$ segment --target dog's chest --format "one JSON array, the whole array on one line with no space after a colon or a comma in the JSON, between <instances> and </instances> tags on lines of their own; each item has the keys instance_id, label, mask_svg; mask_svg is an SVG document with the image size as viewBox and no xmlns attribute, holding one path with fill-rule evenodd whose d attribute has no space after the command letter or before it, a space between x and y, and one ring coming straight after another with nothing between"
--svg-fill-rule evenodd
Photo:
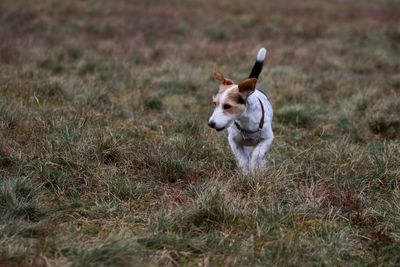
<instances>
[{"instance_id":1,"label":"dog's chest","mask_svg":"<svg viewBox=\"0 0 400 267\"><path fill-rule=\"evenodd\" d=\"M256 146L262 139L261 135L261 131L254 133L244 133L240 131L238 131L233 138L236 143L240 145L247 146Z\"/></svg>"}]
</instances>

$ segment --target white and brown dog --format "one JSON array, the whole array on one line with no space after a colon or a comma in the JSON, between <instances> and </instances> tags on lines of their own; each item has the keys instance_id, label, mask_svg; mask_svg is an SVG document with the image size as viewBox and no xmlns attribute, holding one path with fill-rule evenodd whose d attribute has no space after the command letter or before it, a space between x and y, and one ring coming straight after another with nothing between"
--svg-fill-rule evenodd
<instances>
[{"instance_id":1,"label":"white and brown dog","mask_svg":"<svg viewBox=\"0 0 400 267\"><path fill-rule=\"evenodd\" d=\"M228 140L232 150L242 171L246 174L250 173L255 174L263 170L266 166L266 155L274 138L271 123L272 123L273 111L272 106L266 95L256 87L257 83L257 79L262 69L267 52L265 48L261 48L257 55L257 59L248 78L236 84L231 80L226 78L219 72L215 71L213 74L214 78L221 81L218 94L212 98L215 105L215 109L207 124L218 131L228 129Z\"/></svg>"}]
</instances>

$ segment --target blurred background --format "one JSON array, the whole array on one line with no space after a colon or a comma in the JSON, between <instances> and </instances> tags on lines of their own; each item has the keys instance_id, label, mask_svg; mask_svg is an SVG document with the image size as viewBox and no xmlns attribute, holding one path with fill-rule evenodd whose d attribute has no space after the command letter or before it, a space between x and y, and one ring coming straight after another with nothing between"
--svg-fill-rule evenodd
<instances>
[{"instance_id":1,"label":"blurred background","mask_svg":"<svg viewBox=\"0 0 400 267\"><path fill-rule=\"evenodd\" d=\"M259 47L267 47L269 54L263 76L260 80L264 88L271 93L276 107L280 107L289 101L309 103L336 94L340 98L355 92L355 87L364 86L370 89L377 86L394 89L397 98L399 83L399 4L395 1L261 1L172 1L76 1L64 3L56 1L1 1L1 26L0 59L3 69L3 80L9 78L5 73L17 71L19 79L30 83L43 80L51 81L50 90L51 98L66 101L73 107L87 106L88 102L100 108L97 102L108 101L105 108L114 108L113 113L122 113L131 118L139 110L144 110L147 106L160 107L173 94L175 100L185 94L186 101L193 108L207 103L210 96L215 93L216 84L210 80L211 70L218 69L236 81L247 77ZM394 135L393 128L382 134ZM175 103L169 103L163 107L170 107ZM375 122L386 124L391 122Z\"/></svg>"}]
</instances>

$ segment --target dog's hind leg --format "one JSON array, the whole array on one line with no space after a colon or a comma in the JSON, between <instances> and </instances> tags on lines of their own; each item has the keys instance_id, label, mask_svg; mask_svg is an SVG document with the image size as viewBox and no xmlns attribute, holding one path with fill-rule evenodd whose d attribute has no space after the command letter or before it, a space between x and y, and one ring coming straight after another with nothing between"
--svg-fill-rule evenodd
<instances>
[{"instance_id":1,"label":"dog's hind leg","mask_svg":"<svg viewBox=\"0 0 400 267\"><path fill-rule=\"evenodd\" d=\"M235 157L240 168L244 174L248 174L250 170L250 158L248 150L243 146L241 145L239 145L230 137L228 138L231 149Z\"/></svg>"}]
</instances>

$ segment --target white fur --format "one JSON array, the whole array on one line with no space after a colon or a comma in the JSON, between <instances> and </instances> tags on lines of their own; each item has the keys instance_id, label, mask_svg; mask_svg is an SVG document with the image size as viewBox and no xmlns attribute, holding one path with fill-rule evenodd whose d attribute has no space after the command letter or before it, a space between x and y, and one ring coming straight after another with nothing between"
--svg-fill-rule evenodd
<instances>
[{"instance_id":1,"label":"white fur","mask_svg":"<svg viewBox=\"0 0 400 267\"><path fill-rule=\"evenodd\" d=\"M273 113L272 106L268 99L264 94L257 90L247 99L246 110L235 120L240 124L241 128L252 131L256 131L259 127L259 123L262 115L261 107L258 98L262 101L264 108L264 127L254 134L245 134L238 129L234 123L227 128L228 132L228 140L232 150L242 171L246 174L250 173L255 174L265 169L266 165L266 161L265 159L273 140L274 136L272 130L272 121Z\"/></svg>"},{"instance_id":2,"label":"white fur","mask_svg":"<svg viewBox=\"0 0 400 267\"><path fill-rule=\"evenodd\" d=\"M266 57L267 51L265 48L261 48L258 53L257 56L257 61L262 62L264 61Z\"/></svg>"}]
</instances>

